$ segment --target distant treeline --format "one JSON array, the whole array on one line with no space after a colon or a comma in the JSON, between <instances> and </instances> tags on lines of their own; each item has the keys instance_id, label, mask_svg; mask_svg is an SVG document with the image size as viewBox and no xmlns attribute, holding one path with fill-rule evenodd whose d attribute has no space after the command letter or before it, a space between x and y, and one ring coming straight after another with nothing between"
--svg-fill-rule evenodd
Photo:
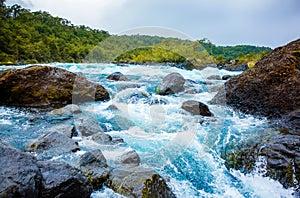
<instances>
[{"instance_id":1,"label":"distant treeline","mask_svg":"<svg viewBox=\"0 0 300 198\"><path fill-rule=\"evenodd\" d=\"M211 43L208 39L204 39L196 41L184 40L173 38L167 38L155 36L136 35L130 36L119 36L111 35L106 31L94 29L84 26L76 26L66 19L51 16L49 13L41 11L33 12L18 5L14 5L10 7L5 5L4 0L0 0L0 27L0 63L16 62L32 63L65 62L110 62L143 63L162 63L171 62L178 63L189 62L195 65L204 65L210 63L222 63L231 60L239 60L243 62L255 61L263 55L271 50L270 48L245 45L235 46L217 46Z\"/></svg>"},{"instance_id":2,"label":"distant treeline","mask_svg":"<svg viewBox=\"0 0 300 198\"><path fill-rule=\"evenodd\" d=\"M26 62L30 63L41 62L81 62L92 48L104 39L109 36L109 32L94 29L84 26L75 26L69 21L65 19L51 16L49 13L41 11L35 12L25 9L18 5L14 5L10 7L6 6L5 5L3 0L1 0L0 11L0 44L0 62Z\"/></svg>"}]
</instances>

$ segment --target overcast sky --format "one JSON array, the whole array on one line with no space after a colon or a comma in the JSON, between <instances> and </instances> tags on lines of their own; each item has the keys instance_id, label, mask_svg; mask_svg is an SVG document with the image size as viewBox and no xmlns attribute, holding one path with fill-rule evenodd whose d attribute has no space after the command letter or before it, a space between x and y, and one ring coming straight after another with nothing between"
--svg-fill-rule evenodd
<instances>
[{"instance_id":1,"label":"overcast sky","mask_svg":"<svg viewBox=\"0 0 300 198\"><path fill-rule=\"evenodd\" d=\"M74 24L83 24L95 28L106 30L114 34L130 30L138 27L159 27L168 28L169 32L180 32L192 39L197 39L206 38L219 45L227 45L244 44L261 45L275 47L285 44L295 39L300 37L300 0L7 0L5 4L10 5L17 3L32 10L41 10L49 12L53 15L68 19ZM159 32L162 29L156 28L155 31ZM148 28L147 31L152 29Z\"/></svg>"}]
</instances>

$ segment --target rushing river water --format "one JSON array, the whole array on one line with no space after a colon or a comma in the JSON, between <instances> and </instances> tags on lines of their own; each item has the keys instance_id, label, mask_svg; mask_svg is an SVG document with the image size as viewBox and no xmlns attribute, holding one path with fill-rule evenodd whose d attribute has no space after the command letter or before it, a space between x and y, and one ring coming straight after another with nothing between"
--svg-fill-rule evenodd
<instances>
[{"instance_id":1,"label":"rushing river water","mask_svg":"<svg viewBox=\"0 0 300 198\"><path fill-rule=\"evenodd\" d=\"M237 75L239 72L231 72L214 68L207 68L201 71L195 70L190 71L168 66L125 65L121 66L113 64L50 64L53 66L63 68L73 72L80 72L89 79L102 85L110 92L111 100L106 102L96 102L80 105L84 112L88 114L98 121L100 126L110 135L123 138L129 148L136 150L140 157L143 165L152 167L159 173L166 178L170 187L178 197L292 197L292 189L284 189L281 184L273 180L261 176L264 172L265 163L263 158L258 161L255 169L251 174L245 175L237 171L231 171L227 170L220 155L228 149L230 144L237 144L250 137L258 134L268 127L267 121L263 118L257 118L237 112L229 107L209 104L209 102L217 92L225 81L221 80L209 80L208 77L212 75ZM0 138L7 140L13 145L21 149L28 140L38 137L42 133L42 129L56 124L59 120L54 119L46 113L35 110L21 109L6 107L0 107ZM156 89L163 77L172 72L178 72L186 79L193 79L193 93L181 93L173 95L163 96L156 94ZM197 100L207 104L214 116L210 117L192 116L182 110L180 105L187 100ZM108 188L92 193L93 198L106 197L122 197ZM122 72L131 80L114 82L106 79L108 75L117 71ZM78 137L81 152L97 147L97 145ZM106 147L101 148L109 163L119 149ZM61 156L62 160L72 164L72 156ZM117 107L119 111L112 110L111 105Z\"/></svg>"}]
</instances>

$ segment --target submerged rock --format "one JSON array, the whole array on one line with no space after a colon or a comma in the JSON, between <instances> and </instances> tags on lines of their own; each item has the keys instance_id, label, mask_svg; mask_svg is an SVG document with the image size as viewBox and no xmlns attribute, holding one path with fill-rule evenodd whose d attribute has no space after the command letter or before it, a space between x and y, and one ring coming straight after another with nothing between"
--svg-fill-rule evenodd
<instances>
[{"instance_id":1,"label":"submerged rock","mask_svg":"<svg viewBox=\"0 0 300 198\"><path fill-rule=\"evenodd\" d=\"M99 133L103 132L103 130L100 126L99 124L93 117L85 115L79 115L75 117L74 121L77 132L83 136L90 136Z\"/></svg>"},{"instance_id":2,"label":"submerged rock","mask_svg":"<svg viewBox=\"0 0 300 198\"><path fill-rule=\"evenodd\" d=\"M178 93L184 91L184 88L185 80L181 74L177 73L173 72L175 73L168 74L168 75L164 77L162 82L157 89L158 93L158 94L162 95L166 95Z\"/></svg>"},{"instance_id":3,"label":"submerged rock","mask_svg":"<svg viewBox=\"0 0 300 198\"><path fill-rule=\"evenodd\" d=\"M225 89L226 103L231 105L243 111L243 112L270 117L280 117L299 108L300 104L300 38L299 40L294 41L283 47L277 48L257 62L254 67L243 72L242 74L232 78L225 83ZM219 97L220 95L215 96Z\"/></svg>"},{"instance_id":4,"label":"submerged rock","mask_svg":"<svg viewBox=\"0 0 300 198\"><path fill-rule=\"evenodd\" d=\"M185 101L182 105L182 109L183 109L189 112L194 115L210 116L214 116L213 115L210 111L207 105L197 101L191 100L187 100L189 101Z\"/></svg>"},{"instance_id":5,"label":"submerged rock","mask_svg":"<svg viewBox=\"0 0 300 198\"><path fill-rule=\"evenodd\" d=\"M48 114L61 116L63 115L64 116L69 115L82 113L82 111L79 106L74 104L69 104L71 105L68 105L64 107L57 109L53 110Z\"/></svg>"},{"instance_id":6,"label":"submerged rock","mask_svg":"<svg viewBox=\"0 0 300 198\"><path fill-rule=\"evenodd\" d=\"M97 150L90 151L83 154L80 158L79 166L81 171L87 176L94 189L100 189L105 181L108 179L110 170L107 164L107 162L104 156L101 151L102 150L97 149Z\"/></svg>"},{"instance_id":7,"label":"submerged rock","mask_svg":"<svg viewBox=\"0 0 300 198\"><path fill-rule=\"evenodd\" d=\"M117 81L125 81L129 80L125 75L120 72L115 72L113 73L108 76L107 75L107 79Z\"/></svg>"},{"instance_id":8,"label":"submerged rock","mask_svg":"<svg viewBox=\"0 0 300 198\"><path fill-rule=\"evenodd\" d=\"M233 77L230 75L224 75L223 77L222 75L222 80L227 80Z\"/></svg>"},{"instance_id":9,"label":"submerged rock","mask_svg":"<svg viewBox=\"0 0 300 198\"><path fill-rule=\"evenodd\" d=\"M30 155L22 152L10 146L6 143L0 140L0 162L1 160L0 167L0 197L28 197L37 198L41 192L42 180L42 176L36 163L36 159Z\"/></svg>"},{"instance_id":10,"label":"submerged rock","mask_svg":"<svg viewBox=\"0 0 300 198\"><path fill-rule=\"evenodd\" d=\"M93 189L91 185L85 176L78 170L74 168L69 165L62 162L44 161L37 162L43 178L43 187L41 197L46 198L60 197L79 198L86 198L90 197L91 193L92 193Z\"/></svg>"},{"instance_id":11,"label":"submerged rock","mask_svg":"<svg viewBox=\"0 0 300 198\"><path fill-rule=\"evenodd\" d=\"M139 166L130 167L114 169L111 173L109 179L106 184L106 185L114 190L114 191L127 197L148 197L167 198L171 198L175 197L175 196L167 185L165 180L152 169L146 168Z\"/></svg>"},{"instance_id":12,"label":"submerged rock","mask_svg":"<svg viewBox=\"0 0 300 198\"><path fill-rule=\"evenodd\" d=\"M91 136L91 139L96 142L100 144L113 144L113 140L111 136L103 132L99 132Z\"/></svg>"},{"instance_id":13,"label":"submerged rock","mask_svg":"<svg viewBox=\"0 0 300 198\"><path fill-rule=\"evenodd\" d=\"M220 75L212 75L206 78L209 80L221 80L222 79Z\"/></svg>"},{"instance_id":14,"label":"submerged rock","mask_svg":"<svg viewBox=\"0 0 300 198\"><path fill-rule=\"evenodd\" d=\"M47 66L33 66L22 69L4 71L0 75L0 105L31 107L61 107L73 103L81 103L91 101L99 101L109 99L109 94L103 86L89 81L84 77L73 73L63 69Z\"/></svg>"},{"instance_id":15,"label":"submerged rock","mask_svg":"<svg viewBox=\"0 0 300 198\"><path fill-rule=\"evenodd\" d=\"M47 158L60 155L64 153L73 152L80 150L78 144L70 138L63 134L58 132L51 132L41 136L29 143L25 146L26 151L32 152L36 152L38 153L38 157Z\"/></svg>"}]
</instances>

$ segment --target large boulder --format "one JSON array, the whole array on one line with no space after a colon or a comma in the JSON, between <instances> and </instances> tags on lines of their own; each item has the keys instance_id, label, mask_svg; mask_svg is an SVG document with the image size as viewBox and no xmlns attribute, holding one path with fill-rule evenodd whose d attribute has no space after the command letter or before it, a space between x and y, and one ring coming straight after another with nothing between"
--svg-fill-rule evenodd
<instances>
[{"instance_id":1,"label":"large boulder","mask_svg":"<svg viewBox=\"0 0 300 198\"><path fill-rule=\"evenodd\" d=\"M105 181L108 179L109 175L109 171L110 171L105 158L100 149L91 151L87 152L80 157L79 166L80 170L87 176L91 184L93 185L94 189L100 189Z\"/></svg>"},{"instance_id":2,"label":"large boulder","mask_svg":"<svg viewBox=\"0 0 300 198\"><path fill-rule=\"evenodd\" d=\"M32 107L61 107L73 103L79 103L91 101L99 101L109 99L109 94L103 86L89 81L84 77L63 69L47 66L32 66L23 69L11 70L6 71L0 74L0 105L2 105Z\"/></svg>"},{"instance_id":3,"label":"large boulder","mask_svg":"<svg viewBox=\"0 0 300 198\"><path fill-rule=\"evenodd\" d=\"M45 134L30 142L25 146L25 150L31 152L35 152L39 154L37 158L49 158L70 152L75 152L79 150L80 150L77 142L76 142L70 138L60 132L54 131L55 132L50 132Z\"/></svg>"},{"instance_id":4,"label":"large boulder","mask_svg":"<svg viewBox=\"0 0 300 198\"><path fill-rule=\"evenodd\" d=\"M78 170L63 162L44 161L42 162L38 162L39 167L43 178L43 187L41 197L46 198L60 197L73 198L86 198L90 197L91 193L92 193L93 189L91 185L85 176Z\"/></svg>"},{"instance_id":5,"label":"large boulder","mask_svg":"<svg viewBox=\"0 0 300 198\"><path fill-rule=\"evenodd\" d=\"M184 88L185 80L181 74L177 73L174 72L174 73L169 74L163 78L163 80L161 84L157 87L158 94L162 95L166 95L178 93L184 91Z\"/></svg>"},{"instance_id":6,"label":"large boulder","mask_svg":"<svg viewBox=\"0 0 300 198\"><path fill-rule=\"evenodd\" d=\"M190 100L183 102L182 106L182 110L183 109L194 115L210 116L214 116L213 115L210 111L207 105L202 103L198 101Z\"/></svg>"},{"instance_id":7,"label":"large boulder","mask_svg":"<svg viewBox=\"0 0 300 198\"><path fill-rule=\"evenodd\" d=\"M257 62L254 67L243 72L242 74L232 78L225 83L225 94L223 91L223 99L225 97L227 103L243 111L243 112L270 117L280 117L285 114L287 114L299 108L300 104L300 38L299 40L294 41L283 47L277 48ZM220 97L222 94L219 94L215 97Z\"/></svg>"},{"instance_id":8,"label":"large boulder","mask_svg":"<svg viewBox=\"0 0 300 198\"><path fill-rule=\"evenodd\" d=\"M0 167L0 197L30 197L34 198L38 197L41 192L42 181L42 176L36 163L36 159L30 155L22 152L10 146L6 143L0 140L0 162L1 160Z\"/></svg>"},{"instance_id":9,"label":"large boulder","mask_svg":"<svg viewBox=\"0 0 300 198\"><path fill-rule=\"evenodd\" d=\"M131 167L127 167L114 169L111 173L109 179L106 184L107 186L111 188L116 192L130 198L141 197L148 197L167 198L171 198L175 197L175 196L167 185L165 180L153 170L151 169L139 166Z\"/></svg>"}]
</instances>

